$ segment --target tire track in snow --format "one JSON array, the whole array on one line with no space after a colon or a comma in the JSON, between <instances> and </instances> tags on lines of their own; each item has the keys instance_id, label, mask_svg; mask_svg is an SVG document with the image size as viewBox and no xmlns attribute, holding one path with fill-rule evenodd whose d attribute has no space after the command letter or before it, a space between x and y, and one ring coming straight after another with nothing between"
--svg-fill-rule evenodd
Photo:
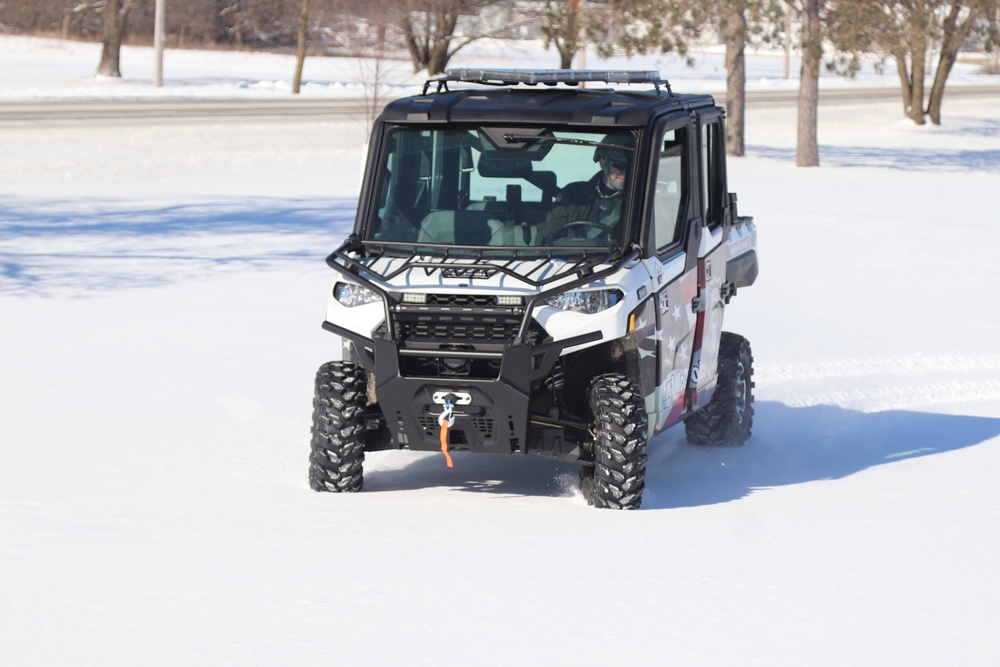
<instances>
[{"instance_id":1,"label":"tire track in snow","mask_svg":"<svg viewBox=\"0 0 1000 667\"><path fill-rule=\"evenodd\" d=\"M761 366L755 372L756 385L774 394L784 403L792 407L807 407L819 405L835 405L864 412L909 409L934 405L991 401L1000 401L1000 379L996 379L1000 370L1000 355L977 356L961 355L911 355L902 357L884 358L828 360Z\"/></svg>"},{"instance_id":2,"label":"tire track in snow","mask_svg":"<svg viewBox=\"0 0 1000 667\"><path fill-rule=\"evenodd\" d=\"M755 368L755 379L759 385L769 385L805 379L845 379L865 377L876 375L916 376L942 372L1000 371L1000 355L980 356L948 355L911 355L906 357L833 360L801 362Z\"/></svg>"},{"instance_id":3,"label":"tire track in snow","mask_svg":"<svg viewBox=\"0 0 1000 667\"><path fill-rule=\"evenodd\" d=\"M875 412L906 409L939 404L976 402L996 400L1000 401L1000 381L987 380L967 382L958 381L898 386L866 388L792 397L781 401L792 407L809 407L819 405L835 405L864 412Z\"/></svg>"}]
</instances>

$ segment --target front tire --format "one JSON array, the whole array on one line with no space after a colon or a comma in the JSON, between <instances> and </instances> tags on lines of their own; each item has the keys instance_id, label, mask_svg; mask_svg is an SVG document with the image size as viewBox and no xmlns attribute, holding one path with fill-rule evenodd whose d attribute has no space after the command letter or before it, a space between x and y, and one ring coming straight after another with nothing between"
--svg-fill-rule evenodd
<instances>
[{"instance_id":1,"label":"front tire","mask_svg":"<svg viewBox=\"0 0 1000 667\"><path fill-rule=\"evenodd\" d=\"M647 417L644 401L631 381L624 375L610 374L595 378L590 387L590 405L595 424L593 449L594 465L581 467L581 490L589 503L599 508L622 509L636 509L640 506L645 484Z\"/></svg>"},{"instance_id":2,"label":"front tire","mask_svg":"<svg viewBox=\"0 0 1000 667\"><path fill-rule=\"evenodd\" d=\"M728 332L722 332L720 341L718 379L716 390L709 404L685 420L686 437L691 444L741 446L750 438L754 412L753 380L753 359L749 342L741 336Z\"/></svg>"},{"instance_id":3,"label":"front tire","mask_svg":"<svg viewBox=\"0 0 1000 667\"><path fill-rule=\"evenodd\" d=\"M350 362L330 362L320 367L316 375L309 474L310 488L320 492L356 492L362 490L366 432L365 415L367 403L366 376L362 368Z\"/></svg>"}]
</instances>

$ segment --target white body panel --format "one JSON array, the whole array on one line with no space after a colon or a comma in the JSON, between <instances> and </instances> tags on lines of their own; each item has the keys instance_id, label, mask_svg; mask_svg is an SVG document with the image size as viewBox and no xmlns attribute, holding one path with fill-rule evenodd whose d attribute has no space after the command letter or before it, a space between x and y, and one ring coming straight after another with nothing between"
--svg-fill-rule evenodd
<instances>
[{"instance_id":1,"label":"white body panel","mask_svg":"<svg viewBox=\"0 0 1000 667\"><path fill-rule=\"evenodd\" d=\"M662 267L655 276L646 262L637 259L611 275L578 288L582 290L618 289L624 295L619 303L601 312L590 314L566 310L543 304L535 307L532 317L557 341L596 331L601 331L603 341L619 338L627 334L628 314L655 289L658 280L668 282L675 276L663 276ZM504 296L523 296L526 300L543 290L549 290L577 279L576 273L567 273L566 277L538 288L513 276L498 271L488 278L461 278L445 277L441 269L408 268L387 282L378 281L369 276L365 277L387 291L400 292L454 294L494 294ZM385 319L385 310L381 300L356 307L347 307L334 298L332 286L326 313L326 320L368 338ZM513 264L511 268L521 274L531 273L531 278L537 280L563 271L568 264L562 260L532 260ZM372 263L372 270L387 275L408 260L400 258L384 258ZM601 340L565 350L563 354L601 343ZM461 263L448 262L448 269L461 267ZM343 277L336 282L347 282Z\"/></svg>"}]
</instances>

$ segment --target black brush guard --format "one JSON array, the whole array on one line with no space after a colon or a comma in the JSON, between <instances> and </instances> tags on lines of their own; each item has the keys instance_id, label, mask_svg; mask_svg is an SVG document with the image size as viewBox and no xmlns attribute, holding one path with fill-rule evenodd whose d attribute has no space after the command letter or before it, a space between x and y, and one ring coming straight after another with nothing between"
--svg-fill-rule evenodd
<instances>
[{"instance_id":1,"label":"black brush guard","mask_svg":"<svg viewBox=\"0 0 1000 667\"><path fill-rule=\"evenodd\" d=\"M571 461L580 459L580 430L587 431L588 425L531 414L532 388L537 381L549 375L564 349L601 340L602 332L597 331L563 340L531 344L527 335L533 309L551 297L601 279L638 257L638 251L574 249L578 258L545 278L536 276L544 264L522 273L515 268L521 259L555 259L561 254L525 252L523 248L491 248L489 252L504 251L515 256L511 261L486 261L481 249L452 247L442 252L441 247L422 244L387 244L363 242L354 234L326 259L330 267L381 296L385 309L385 323L371 339L331 322L323 322L323 328L352 342L360 364L373 375L378 402L392 443L370 443L370 449L393 447L427 451L439 449L437 416L445 409L440 397L450 394L470 399L467 405L455 405L456 422L452 428L452 448L491 453L535 453ZM520 314L520 325L514 340L497 351L411 348L395 337L394 316L404 308L393 294L381 286L412 267L429 271L454 269L462 272L505 273L537 288L575 276L571 281L529 296ZM499 361L499 377L408 376L400 370L402 356ZM364 257L376 261L386 255L387 248L408 250L410 255L389 273L379 274L361 261ZM418 259L413 255L424 250L438 251L440 257ZM566 429L574 430L577 437L566 438Z\"/></svg>"}]
</instances>

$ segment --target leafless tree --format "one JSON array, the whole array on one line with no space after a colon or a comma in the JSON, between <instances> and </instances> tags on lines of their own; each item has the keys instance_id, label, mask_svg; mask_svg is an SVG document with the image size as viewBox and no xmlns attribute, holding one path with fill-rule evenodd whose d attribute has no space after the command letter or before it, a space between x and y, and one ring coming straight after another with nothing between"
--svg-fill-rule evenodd
<instances>
[{"instance_id":1,"label":"leafless tree","mask_svg":"<svg viewBox=\"0 0 1000 667\"><path fill-rule=\"evenodd\" d=\"M559 68L564 69L571 69L573 59L581 45L580 41L581 33L586 31L582 10L586 0L545 0L538 17L546 48L554 45L559 55Z\"/></svg>"},{"instance_id":2,"label":"leafless tree","mask_svg":"<svg viewBox=\"0 0 1000 667\"><path fill-rule=\"evenodd\" d=\"M310 0L302 0L301 10L299 20L297 38L296 63L292 86L292 94L299 94L300 90L302 74L306 55L308 39L308 31Z\"/></svg>"},{"instance_id":3,"label":"leafless tree","mask_svg":"<svg viewBox=\"0 0 1000 667\"><path fill-rule=\"evenodd\" d=\"M798 101L796 165L802 167L820 166L818 144L818 85L821 61L822 61L821 0L802 0L802 34L801 41L802 57Z\"/></svg>"},{"instance_id":4,"label":"leafless tree","mask_svg":"<svg viewBox=\"0 0 1000 667\"><path fill-rule=\"evenodd\" d=\"M601 56L674 52L685 57L690 42L701 34L703 26L698 24L703 15L690 9L705 4L692 0L545 0L534 18L546 41L546 47L555 46L559 56L561 68L570 68L575 54L588 43L592 44Z\"/></svg>"},{"instance_id":5,"label":"leafless tree","mask_svg":"<svg viewBox=\"0 0 1000 667\"><path fill-rule=\"evenodd\" d=\"M486 26L482 16L486 8L502 4L492 0L399 0L395 13L395 20L404 38L415 73L425 70L431 75L442 73L455 53L475 40L491 37L507 37L518 25L506 24ZM458 33L459 22L465 20L467 30Z\"/></svg>"},{"instance_id":6,"label":"leafless tree","mask_svg":"<svg viewBox=\"0 0 1000 667\"><path fill-rule=\"evenodd\" d=\"M102 11L103 21L103 40L100 61L96 71L97 76L121 78L120 63L120 55L122 43L125 34L128 15L132 8L133 0L106 0Z\"/></svg>"},{"instance_id":7,"label":"leafless tree","mask_svg":"<svg viewBox=\"0 0 1000 667\"><path fill-rule=\"evenodd\" d=\"M722 36L726 49L725 59L727 74L727 154L740 157L745 151L745 50L748 45L777 41L785 15L785 3L779 0L641 0L612 0L610 6L619 10L620 19L603 21L612 30L603 41L603 53L617 47L627 53L672 52L686 57L691 43L714 34Z\"/></svg>"},{"instance_id":8,"label":"leafless tree","mask_svg":"<svg viewBox=\"0 0 1000 667\"><path fill-rule=\"evenodd\" d=\"M726 137L726 146L727 154L733 156L743 156L745 152L745 86L746 82L745 53L747 22L745 12L739 3L731 3L722 18L722 33L726 48L725 58L727 75L726 116L727 114Z\"/></svg>"},{"instance_id":9,"label":"leafless tree","mask_svg":"<svg viewBox=\"0 0 1000 667\"><path fill-rule=\"evenodd\" d=\"M360 59L360 65L366 116L368 127L372 127L386 100L386 87L387 79L394 69L401 65L401 61L395 61L387 57L387 51L384 43L379 43L365 57Z\"/></svg>"},{"instance_id":10,"label":"leafless tree","mask_svg":"<svg viewBox=\"0 0 1000 667\"><path fill-rule=\"evenodd\" d=\"M745 48L750 44L771 43L778 40L787 10L785 3L775 0L717 0L711 20L713 24L717 24L726 47L725 56L727 76L726 108L727 112L727 154L731 156L743 156L745 152L745 120L746 98Z\"/></svg>"},{"instance_id":11,"label":"leafless tree","mask_svg":"<svg viewBox=\"0 0 1000 667\"><path fill-rule=\"evenodd\" d=\"M860 59L873 52L881 58L890 57L895 63L900 80L904 114L918 124L924 124L928 115L932 123L939 124L946 83L960 50L974 31L988 32L990 28L989 17L1000 5L996 0L962 0L955 2L943 2L939 0L874 1L862 0L841 0L832 8L830 36L834 44L848 56L842 69L849 74L860 67ZM929 93L926 89L927 67L936 52L937 60Z\"/></svg>"}]
</instances>

